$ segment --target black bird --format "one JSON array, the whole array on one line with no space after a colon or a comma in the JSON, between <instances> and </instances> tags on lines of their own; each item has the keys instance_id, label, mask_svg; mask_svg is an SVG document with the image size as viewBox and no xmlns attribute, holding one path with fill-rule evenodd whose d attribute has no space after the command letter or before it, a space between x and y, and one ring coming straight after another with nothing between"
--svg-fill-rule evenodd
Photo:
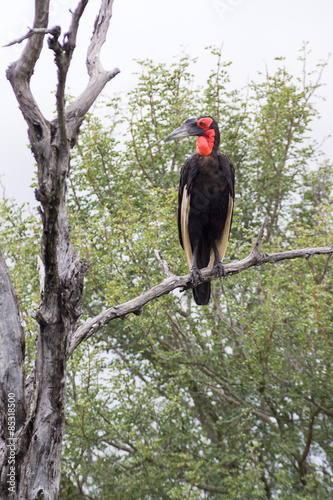
<instances>
[{"instance_id":1,"label":"black bird","mask_svg":"<svg viewBox=\"0 0 333 500\"><path fill-rule=\"evenodd\" d=\"M212 273L222 277L225 273L222 263L228 242L232 222L234 198L234 180L235 174L234 167L230 159L224 154L218 152L220 141L220 135L218 126L215 120L209 116L203 116L198 118L190 118L182 125L166 137L165 141L190 136L198 136L196 145L197 153L188 158L181 169L178 198L178 226L180 242L185 252L187 261L191 271L192 281L196 286L193 290L195 302L199 305L205 305L209 302L211 288L210 281L198 284L202 279L200 269L209 266L213 266Z\"/></svg>"}]
</instances>

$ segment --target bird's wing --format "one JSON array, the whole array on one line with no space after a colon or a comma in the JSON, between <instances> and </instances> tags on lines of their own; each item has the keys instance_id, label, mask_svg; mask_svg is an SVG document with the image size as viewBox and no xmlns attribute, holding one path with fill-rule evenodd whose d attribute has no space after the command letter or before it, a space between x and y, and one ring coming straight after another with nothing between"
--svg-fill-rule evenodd
<instances>
[{"instance_id":1,"label":"bird's wing","mask_svg":"<svg viewBox=\"0 0 333 500\"><path fill-rule=\"evenodd\" d=\"M178 194L178 225L179 241L185 252L187 261L190 269L192 264L192 249L189 237L188 228L188 222L190 207L190 190L192 181L196 174L197 164L195 161L195 156L193 155L186 160L181 170Z\"/></svg>"},{"instance_id":2,"label":"bird's wing","mask_svg":"<svg viewBox=\"0 0 333 500\"><path fill-rule=\"evenodd\" d=\"M221 262L223 261L229 239L233 216L234 196L235 172L234 166L229 158L225 154L219 153L218 155L219 161L219 165L221 169L225 175L226 179L226 187L224 193L228 200L227 207L227 211L224 225L221 236L215 243L220 257ZM214 255L212 251L209 266L212 266L214 262Z\"/></svg>"}]
</instances>

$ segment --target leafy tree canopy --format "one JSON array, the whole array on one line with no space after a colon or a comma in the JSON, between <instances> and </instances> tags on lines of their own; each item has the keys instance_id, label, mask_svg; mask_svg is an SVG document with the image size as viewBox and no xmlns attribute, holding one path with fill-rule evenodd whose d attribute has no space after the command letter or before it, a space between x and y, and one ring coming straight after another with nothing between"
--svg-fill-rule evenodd
<instances>
[{"instance_id":1,"label":"leafy tree canopy","mask_svg":"<svg viewBox=\"0 0 333 500\"><path fill-rule=\"evenodd\" d=\"M333 346L332 269L329 256L317 256L310 259L263 266L214 283L211 302L207 307L196 307L189 292L174 292L146 306L141 315L112 322L76 350L69 364L66 433L63 452L62 499L245 499L330 499L333 493L333 403L332 350ZM193 149L193 139L164 144L163 138L190 116L210 113L220 124L222 150L232 159L236 170L236 208L226 261L246 257L265 215L269 218L264 237L264 252L332 244L332 164L322 158L311 138L311 125L317 113L313 103L322 68L310 75L303 71L298 78L288 73L281 60L274 74L267 72L241 92L230 87L228 63L224 63L219 50L211 49L217 62L204 87L197 88L192 71L194 61L184 54L172 66L139 60L140 75L137 86L125 97L112 99L105 104L110 113L102 119L90 114L83 126L72 159L68 201L74 243L91 263L85 283L84 309L88 317L96 315L101 309L130 299L162 280L162 274L153 250L159 249L175 274L187 274L185 258L179 244L176 223L177 188L180 167ZM38 306L39 285L36 270L39 225L38 216L4 198L1 204L1 239L18 294L26 337L26 368L33 367L35 327L30 311Z\"/></svg>"}]
</instances>

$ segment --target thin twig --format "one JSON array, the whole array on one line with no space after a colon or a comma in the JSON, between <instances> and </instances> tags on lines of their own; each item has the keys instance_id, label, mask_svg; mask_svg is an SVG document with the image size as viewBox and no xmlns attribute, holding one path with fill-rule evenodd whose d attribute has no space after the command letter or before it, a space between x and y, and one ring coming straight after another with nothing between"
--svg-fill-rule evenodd
<instances>
[{"instance_id":1,"label":"thin twig","mask_svg":"<svg viewBox=\"0 0 333 500\"><path fill-rule=\"evenodd\" d=\"M297 459L301 472L304 468L304 464L309 453L312 440L313 433L313 429L315 418L320 412L320 408L317 407L311 411L310 414L307 432L306 433L306 444L303 452L301 456Z\"/></svg>"},{"instance_id":2,"label":"thin twig","mask_svg":"<svg viewBox=\"0 0 333 500\"><path fill-rule=\"evenodd\" d=\"M18 38L7 44L2 47L9 47L13 45L22 43L24 40L28 39L34 35L41 35L50 34L54 36L59 36L61 32L61 28L59 26L55 26L55 27L49 29L47 28L37 28L29 29L28 33L19 38Z\"/></svg>"},{"instance_id":3,"label":"thin twig","mask_svg":"<svg viewBox=\"0 0 333 500\"><path fill-rule=\"evenodd\" d=\"M157 249L156 248L154 252L156 257L160 264L162 270L166 277L170 277L175 276L170 270L169 266L165 260L163 258L161 254L161 251Z\"/></svg>"}]
</instances>

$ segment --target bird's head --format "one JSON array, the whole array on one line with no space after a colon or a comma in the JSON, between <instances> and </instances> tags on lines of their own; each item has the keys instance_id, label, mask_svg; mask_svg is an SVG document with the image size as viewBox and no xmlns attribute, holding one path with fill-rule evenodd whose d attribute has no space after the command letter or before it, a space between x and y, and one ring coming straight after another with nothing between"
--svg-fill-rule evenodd
<instances>
[{"instance_id":1,"label":"bird's head","mask_svg":"<svg viewBox=\"0 0 333 500\"><path fill-rule=\"evenodd\" d=\"M196 147L199 155L206 156L212 154L213 151L217 151L219 145L220 139L219 129L216 121L211 116L202 116L198 118L191 118L185 121L184 124L179 127L166 137L165 141L190 136L198 136Z\"/></svg>"}]
</instances>

